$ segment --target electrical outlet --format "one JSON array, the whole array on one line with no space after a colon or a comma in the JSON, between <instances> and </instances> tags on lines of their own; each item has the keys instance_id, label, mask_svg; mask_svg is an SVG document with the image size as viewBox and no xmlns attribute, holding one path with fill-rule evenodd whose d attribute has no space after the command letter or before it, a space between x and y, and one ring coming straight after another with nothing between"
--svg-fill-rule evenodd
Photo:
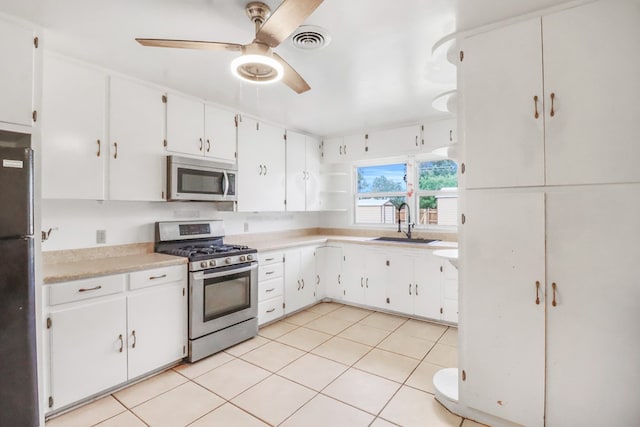
<instances>
[{"instance_id":1,"label":"electrical outlet","mask_svg":"<svg viewBox=\"0 0 640 427\"><path fill-rule=\"evenodd\" d=\"M96 243L99 244L105 244L106 242L106 230L96 230Z\"/></svg>"},{"instance_id":2,"label":"electrical outlet","mask_svg":"<svg viewBox=\"0 0 640 427\"><path fill-rule=\"evenodd\" d=\"M244 222L244 232L248 232L249 230L249 224L248 222Z\"/></svg>"}]
</instances>

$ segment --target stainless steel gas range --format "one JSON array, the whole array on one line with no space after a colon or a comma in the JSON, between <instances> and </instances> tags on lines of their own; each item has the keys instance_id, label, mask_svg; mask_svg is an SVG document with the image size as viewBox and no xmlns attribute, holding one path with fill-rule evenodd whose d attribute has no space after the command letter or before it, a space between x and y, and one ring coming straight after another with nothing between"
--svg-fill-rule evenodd
<instances>
[{"instance_id":1,"label":"stainless steel gas range","mask_svg":"<svg viewBox=\"0 0 640 427\"><path fill-rule=\"evenodd\" d=\"M155 251L168 254L187 257L189 261L189 352L188 359L191 363L257 335L258 328L257 317L257 279L258 275L257 250L243 246L223 244L224 226L222 220L156 222L156 236Z\"/></svg>"}]
</instances>

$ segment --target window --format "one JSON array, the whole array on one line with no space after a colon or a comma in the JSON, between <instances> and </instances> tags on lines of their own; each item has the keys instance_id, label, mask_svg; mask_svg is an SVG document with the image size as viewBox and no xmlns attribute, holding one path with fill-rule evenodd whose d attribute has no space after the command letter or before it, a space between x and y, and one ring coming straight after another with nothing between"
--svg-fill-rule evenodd
<instances>
[{"instance_id":1,"label":"window","mask_svg":"<svg viewBox=\"0 0 640 427\"><path fill-rule=\"evenodd\" d=\"M417 194L419 210L417 219L417 223L422 225L457 226L457 202L458 196L457 165L453 160L443 160L419 162L417 166L418 176Z\"/></svg>"},{"instance_id":2,"label":"window","mask_svg":"<svg viewBox=\"0 0 640 427\"><path fill-rule=\"evenodd\" d=\"M406 201L407 183L407 163L402 163L357 167L355 169L356 176L355 207L355 223L360 224L392 224L397 223L397 206Z\"/></svg>"}]
</instances>

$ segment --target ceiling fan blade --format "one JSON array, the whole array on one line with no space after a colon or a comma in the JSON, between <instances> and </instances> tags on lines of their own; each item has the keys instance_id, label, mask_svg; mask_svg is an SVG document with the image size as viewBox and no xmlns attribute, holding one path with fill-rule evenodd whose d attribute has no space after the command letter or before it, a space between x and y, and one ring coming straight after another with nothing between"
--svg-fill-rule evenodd
<instances>
[{"instance_id":1,"label":"ceiling fan blade","mask_svg":"<svg viewBox=\"0 0 640 427\"><path fill-rule=\"evenodd\" d=\"M308 84L284 59L274 52L272 57L275 59L283 66L284 70L284 75L282 81L284 83L292 89L299 94L303 93L311 89Z\"/></svg>"},{"instance_id":2,"label":"ceiling fan blade","mask_svg":"<svg viewBox=\"0 0 640 427\"><path fill-rule=\"evenodd\" d=\"M135 40L143 46L191 49L209 50L218 51L241 51L243 46L243 45L231 43L226 43L205 41L183 40L159 39L150 39L136 38Z\"/></svg>"},{"instance_id":3,"label":"ceiling fan blade","mask_svg":"<svg viewBox=\"0 0 640 427\"><path fill-rule=\"evenodd\" d=\"M284 0L272 15L264 23L256 34L256 40L265 43L273 48L277 46L284 40L301 24L309 17L324 0Z\"/></svg>"}]
</instances>

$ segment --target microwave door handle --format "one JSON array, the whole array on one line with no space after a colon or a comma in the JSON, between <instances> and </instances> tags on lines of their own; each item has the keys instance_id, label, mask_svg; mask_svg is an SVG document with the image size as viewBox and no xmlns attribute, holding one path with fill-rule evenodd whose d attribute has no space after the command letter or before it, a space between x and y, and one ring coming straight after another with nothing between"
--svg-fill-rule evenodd
<instances>
[{"instance_id":1,"label":"microwave door handle","mask_svg":"<svg viewBox=\"0 0 640 427\"><path fill-rule=\"evenodd\" d=\"M224 171L224 191L224 196L225 198L228 194L229 186L229 180L228 175L226 171Z\"/></svg>"}]
</instances>

